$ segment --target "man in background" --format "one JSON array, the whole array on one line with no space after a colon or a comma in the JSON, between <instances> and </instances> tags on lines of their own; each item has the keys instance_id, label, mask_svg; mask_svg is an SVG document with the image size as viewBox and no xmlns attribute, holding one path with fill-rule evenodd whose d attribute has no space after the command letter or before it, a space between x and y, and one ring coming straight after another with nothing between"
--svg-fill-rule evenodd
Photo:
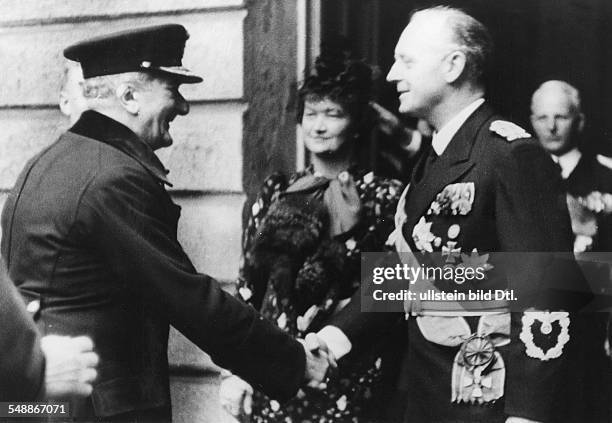
<instances>
[{"instance_id":1,"label":"man in background","mask_svg":"<svg viewBox=\"0 0 612 423\"><path fill-rule=\"evenodd\" d=\"M568 204L572 220L572 226L575 237L574 252L595 251L612 251L612 221L606 200L612 192L612 171L609 158L585 152L583 148L584 140L581 139L585 123L585 117L581 107L580 93L577 89L566 82L557 80L545 81L533 94L531 105L531 123L540 143L557 165L565 188L568 194Z\"/></svg>"},{"instance_id":2,"label":"man in background","mask_svg":"<svg viewBox=\"0 0 612 423\"><path fill-rule=\"evenodd\" d=\"M597 310L612 310L612 284L611 280L612 248L612 182L611 160L606 157L586 152L584 148L583 130L585 123L585 117L582 111L580 93L576 88L564 81L550 80L541 84L532 95L531 110L531 123L540 143L557 165L567 194L567 203L570 214L574 236L574 253L584 253L577 256L582 269L597 296L593 306ZM602 374L609 374L608 378L597 390L610 392L610 361L601 359L597 370ZM604 348L610 357L610 322L608 317L608 340L598 348ZM603 325L605 321L604 317L594 320L594 325Z\"/></svg>"}]
</instances>

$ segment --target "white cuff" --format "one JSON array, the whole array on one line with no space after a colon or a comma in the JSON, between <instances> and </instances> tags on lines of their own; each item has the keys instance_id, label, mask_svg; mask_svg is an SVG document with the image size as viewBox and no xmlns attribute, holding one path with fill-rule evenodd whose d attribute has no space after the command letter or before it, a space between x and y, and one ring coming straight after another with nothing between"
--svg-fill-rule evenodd
<instances>
[{"instance_id":1,"label":"white cuff","mask_svg":"<svg viewBox=\"0 0 612 423\"><path fill-rule=\"evenodd\" d=\"M344 333L337 327L328 325L321 329L317 334L318 337L326 343L329 349L335 357L336 359L340 359L351 351L352 345L350 341Z\"/></svg>"}]
</instances>

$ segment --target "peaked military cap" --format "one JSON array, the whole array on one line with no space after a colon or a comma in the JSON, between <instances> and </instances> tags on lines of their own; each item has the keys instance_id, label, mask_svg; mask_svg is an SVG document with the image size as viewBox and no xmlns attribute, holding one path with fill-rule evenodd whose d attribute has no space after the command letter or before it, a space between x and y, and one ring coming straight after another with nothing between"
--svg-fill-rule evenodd
<instances>
[{"instance_id":1,"label":"peaked military cap","mask_svg":"<svg viewBox=\"0 0 612 423\"><path fill-rule=\"evenodd\" d=\"M182 59L186 40L190 37L182 25L174 24L166 24L122 31L85 40L70 46L64 50L64 56L68 59L80 62L83 72L84 78L138 71L145 71L172 75L183 83L194 83L201 82L202 78L182 66Z\"/></svg>"}]
</instances>

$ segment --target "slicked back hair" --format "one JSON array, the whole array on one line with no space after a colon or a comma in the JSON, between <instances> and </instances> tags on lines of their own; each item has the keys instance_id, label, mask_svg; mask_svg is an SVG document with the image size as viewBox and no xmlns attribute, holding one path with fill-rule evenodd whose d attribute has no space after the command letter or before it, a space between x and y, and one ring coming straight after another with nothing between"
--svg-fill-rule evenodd
<instances>
[{"instance_id":1,"label":"slicked back hair","mask_svg":"<svg viewBox=\"0 0 612 423\"><path fill-rule=\"evenodd\" d=\"M494 48L492 38L487 28L479 21L461 9L445 6L436 6L428 8L414 11L411 16L411 20L430 14L445 18L452 35L453 41L456 45L466 56L466 68L463 78L475 83L482 84L489 67Z\"/></svg>"}]
</instances>

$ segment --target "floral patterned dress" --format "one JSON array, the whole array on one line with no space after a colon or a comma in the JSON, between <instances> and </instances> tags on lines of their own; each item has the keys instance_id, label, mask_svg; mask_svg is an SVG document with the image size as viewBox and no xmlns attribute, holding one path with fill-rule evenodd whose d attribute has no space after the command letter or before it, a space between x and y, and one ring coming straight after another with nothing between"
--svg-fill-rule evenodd
<instances>
[{"instance_id":1,"label":"floral patterned dress","mask_svg":"<svg viewBox=\"0 0 612 423\"><path fill-rule=\"evenodd\" d=\"M313 173L310 168L294 175L288 180L279 174L271 175L265 182L251 210L243 236L243 257L238 288L238 295L261 311L262 315L293 336L302 338L308 333L320 329L343 300L350 298L360 284L360 251L375 252L384 250L386 240L393 229L396 206L403 188L400 182L377 177L371 172L349 169L360 202L359 221L347 232L331 236L325 229L330 216L322 198L328 184L317 184L295 195L288 195L287 188ZM369 352L348 355L339 362L339 373L323 392L299 390L297 397L282 406L257 391L254 396L253 422L355 422L364 421L363 415L380 379L381 359L374 348Z\"/></svg>"}]
</instances>

